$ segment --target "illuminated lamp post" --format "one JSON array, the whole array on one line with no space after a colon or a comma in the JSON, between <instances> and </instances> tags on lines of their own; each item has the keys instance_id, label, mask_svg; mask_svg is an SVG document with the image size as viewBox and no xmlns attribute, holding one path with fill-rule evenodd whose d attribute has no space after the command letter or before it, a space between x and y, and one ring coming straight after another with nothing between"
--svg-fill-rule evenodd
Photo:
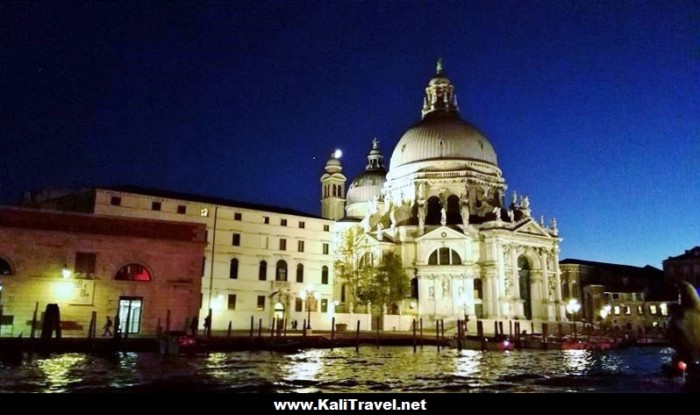
<instances>
[{"instance_id":1,"label":"illuminated lamp post","mask_svg":"<svg viewBox=\"0 0 700 415\"><path fill-rule=\"evenodd\" d=\"M575 314L580 310L581 306L578 301L577 299L573 298L568 301L566 308L567 313L571 314L571 318L573 323L573 329L574 339L578 338L577 337L576 326Z\"/></svg>"},{"instance_id":2,"label":"illuminated lamp post","mask_svg":"<svg viewBox=\"0 0 700 415\"><path fill-rule=\"evenodd\" d=\"M312 297L318 302L321 294L317 291L313 290L311 285L308 285L305 289L300 292L300 297L306 302L307 312L308 313L306 330L310 330L311 328L310 319L311 321L311 310L310 306Z\"/></svg>"},{"instance_id":3,"label":"illuminated lamp post","mask_svg":"<svg viewBox=\"0 0 700 415\"><path fill-rule=\"evenodd\" d=\"M64 263L64 265L61 272L64 279L70 278L72 272Z\"/></svg>"},{"instance_id":4,"label":"illuminated lamp post","mask_svg":"<svg viewBox=\"0 0 700 415\"><path fill-rule=\"evenodd\" d=\"M599 312L600 317L602 318L602 323L600 324L604 327L606 324L606 320L612 309L611 305L604 305Z\"/></svg>"}]
</instances>

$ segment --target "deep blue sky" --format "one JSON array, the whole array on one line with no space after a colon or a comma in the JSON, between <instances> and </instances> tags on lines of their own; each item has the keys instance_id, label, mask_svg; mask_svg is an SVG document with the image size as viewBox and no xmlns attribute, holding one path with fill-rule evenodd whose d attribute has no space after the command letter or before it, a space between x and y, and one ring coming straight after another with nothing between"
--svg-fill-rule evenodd
<instances>
[{"instance_id":1,"label":"deep blue sky","mask_svg":"<svg viewBox=\"0 0 700 415\"><path fill-rule=\"evenodd\" d=\"M372 137L379 137L387 162L402 133L420 118L423 90L440 56L457 90L462 116L480 128L493 144L510 190L529 195L534 216L557 217L563 239L561 257L661 267L662 260L700 243L700 1L381 1L254 1L164 3L156 2L0 2L0 204L15 204L23 191L54 187L130 184L278 205L319 214L319 178L328 155L336 146L344 150L343 165L349 179L363 171Z\"/></svg>"}]
</instances>

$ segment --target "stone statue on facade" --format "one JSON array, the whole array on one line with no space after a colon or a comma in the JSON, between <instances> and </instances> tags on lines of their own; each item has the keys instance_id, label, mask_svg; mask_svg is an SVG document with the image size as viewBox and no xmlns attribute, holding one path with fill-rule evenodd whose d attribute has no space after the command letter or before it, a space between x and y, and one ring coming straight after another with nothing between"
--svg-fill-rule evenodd
<instances>
[{"instance_id":1,"label":"stone statue on facade","mask_svg":"<svg viewBox=\"0 0 700 415\"><path fill-rule=\"evenodd\" d=\"M445 226L447 222L446 211L447 210L443 207L441 210L441 218L440 222L442 226Z\"/></svg>"},{"instance_id":2,"label":"stone statue on facade","mask_svg":"<svg viewBox=\"0 0 700 415\"><path fill-rule=\"evenodd\" d=\"M469 224L469 219L470 213L469 208L468 201L469 200L463 199L461 203L460 212L462 220L462 223L465 225Z\"/></svg>"},{"instance_id":3,"label":"stone statue on facade","mask_svg":"<svg viewBox=\"0 0 700 415\"><path fill-rule=\"evenodd\" d=\"M507 213L510 222L514 222L515 220L515 215L513 210L512 209L508 209Z\"/></svg>"}]
</instances>

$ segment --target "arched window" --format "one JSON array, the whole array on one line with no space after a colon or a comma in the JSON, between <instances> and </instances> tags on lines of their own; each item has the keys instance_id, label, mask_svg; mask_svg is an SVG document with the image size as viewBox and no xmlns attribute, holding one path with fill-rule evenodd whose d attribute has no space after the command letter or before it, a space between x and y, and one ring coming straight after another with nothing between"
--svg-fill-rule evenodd
<instances>
[{"instance_id":1,"label":"arched window","mask_svg":"<svg viewBox=\"0 0 700 415\"><path fill-rule=\"evenodd\" d=\"M282 260L277 261L276 270L276 278L275 276L276 281L287 281L287 265L286 261Z\"/></svg>"},{"instance_id":2,"label":"arched window","mask_svg":"<svg viewBox=\"0 0 700 415\"><path fill-rule=\"evenodd\" d=\"M460 213L460 202L459 197L455 195L448 196L447 202L446 215L447 224L458 224L462 223L462 219Z\"/></svg>"},{"instance_id":3,"label":"arched window","mask_svg":"<svg viewBox=\"0 0 700 415\"><path fill-rule=\"evenodd\" d=\"M230 261L230 269L229 278L232 279L237 279L238 277L238 259L234 258L233 257Z\"/></svg>"},{"instance_id":4,"label":"arched window","mask_svg":"<svg viewBox=\"0 0 700 415\"><path fill-rule=\"evenodd\" d=\"M562 299L566 299L570 297L569 288L567 283L565 280L561 282L561 287Z\"/></svg>"},{"instance_id":5,"label":"arched window","mask_svg":"<svg viewBox=\"0 0 700 415\"><path fill-rule=\"evenodd\" d=\"M359 263L359 267L362 268L366 267L370 267L373 265L374 261L373 254L370 252L366 252L361 258Z\"/></svg>"},{"instance_id":6,"label":"arched window","mask_svg":"<svg viewBox=\"0 0 700 415\"><path fill-rule=\"evenodd\" d=\"M418 284L418 278L415 277L411 279L411 297L415 299L418 299L419 290L418 289L419 285Z\"/></svg>"},{"instance_id":7,"label":"arched window","mask_svg":"<svg viewBox=\"0 0 700 415\"><path fill-rule=\"evenodd\" d=\"M441 216L441 204L439 198L434 196L427 199L427 211L425 220L425 224L430 225L435 225L440 224Z\"/></svg>"},{"instance_id":8,"label":"arched window","mask_svg":"<svg viewBox=\"0 0 700 415\"><path fill-rule=\"evenodd\" d=\"M304 281L304 268L302 264L301 263L297 265L296 274L296 282L301 283L305 282Z\"/></svg>"},{"instance_id":9,"label":"arched window","mask_svg":"<svg viewBox=\"0 0 700 415\"><path fill-rule=\"evenodd\" d=\"M262 260L259 265L259 279L260 281L264 281L266 280L267 270L267 265L266 261Z\"/></svg>"},{"instance_id":10,"label":"arched window","mask_svg":"<svg viewBox=\"0 0 700 415\"><path fill-rule=\"evenodd\" d=\"M479 278L477 278L473 280L474 298L477 299L483 299L483 293L482 280Z\"/></svg>"},{"instance_id":11,"label":"arched window","mask_svg":"<svg viewBox=\"0 0 700 415\"><path fill-rule=\"evenodd\" d=\"M525 256L520 256L517 261L519 277L519 283L520 297L523 301L523 311L526 319L532 319L531 284L530 265L528 260Z\"/></svg>"},{"instance_id":12,"label":"arched window","mask_svg":"<svg viewBox=\"0 0 700 415\"><path fill-rule=\"evenodd\" d=\"M115 276L114 280L147 282L151 281L151 276L149 272L146 268L139 264L128 264L120 269Z\"/></svg>"},{"instance_id":13,"label":"arched window","mask_svg":"<svg viewBox=\"0 0 700 415\"><path fill-rule=\"evenodd\" d=\"M324 266L322 267L321 284L327 285L329 282L329 270L327 266Z\"/></svg>"},{"instance_id":14,"label":"arched window","mask_svg":"<svg viewBox=\"0 0 700 415\"><path fill-rule=\"evenodd\" d=\"M0 275L12 275L13 273L12 268L9 262L5 259L1 257L0 258Z\"/></svg>"},{"instance_id":15,"label":"arched window","mask_svg":"<svg viewBox=\"0 0 700 415\"><path fill-rule=\"evenodd\" d=\"M577 284L574 280L571 284L571 296L574 298L578 298L579 296Z\"/></svg>"},{"instance_id":16,"label":"arched window","mask_svg":"<svg viewBox=\"0 0 700 415\"><path fill-rule=\"evenodd\" d=\"M428 263L430 265L461 265L461 258L457 252L451 249L442 247L436 250L430 255Z\"/></svg>"},{"instance_id":17,"label":"arched window","mask_svg":"<svg viewBox=\"0 0 700 415\"><path fill-rule=\"evenodd\" d=\"M334 197L337 196L337 189L335 184L333 184L332 187L332 194Z\"/></svg>"}]
</instances>

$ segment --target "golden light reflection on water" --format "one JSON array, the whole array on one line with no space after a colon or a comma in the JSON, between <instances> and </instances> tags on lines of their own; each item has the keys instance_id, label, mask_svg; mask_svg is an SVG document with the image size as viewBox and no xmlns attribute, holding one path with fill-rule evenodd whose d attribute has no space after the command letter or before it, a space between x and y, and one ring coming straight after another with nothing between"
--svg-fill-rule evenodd
<instances>
[{"instance_id":1,"label":"golden light reflection on water","mask_svg":"<svg viewBox=\"0 0 700 415\"><path fill-rule=\"evenodd\" d=\"M230 379L231 375L230 370L226 370L227 354L223 353L210 353L206 359L204 365L208 375L220 380L226 380Z\"/></svg>"},{"instance_id":2,"label":"golden light reflection on water","mask_svg":"<svg viewBox=\"0 0 700 415\"><path fill-rule=\"evenodd\" d=\"M309 350L298 355L291 357L287 364L282 366L285 374L285 380L296 381L300 380L307 381L317 380L320 372L324 364L322 359L327 352L326 350Z\"/></svg>"},{"instance_id":3,"label":"golden light reflection on water","mask_svg":"<svg viewBox=\"0 0 700 415\"><path fill-rule=\"evenodd\" d=\"M563 358L563 364L569 373L574 374L582 374L589 370L592 363L592 358L591 351L587 350L562 350Z\"/></svg>"},{"instance_id":4,"label":"golden light reflection on water","mask_svg":"<svg viewBox=\"0 0 700 415\"><path fill-rule=\"evenodd\" d=\"M52 358L38 360L36 364L43 374L46 380L48 388L47 392L64 392L67 385L76 382L81 382L82 378L73 373L71 369L82 364L86 359L86 355L76 354L62 354Z\"/></svg>"},{"instance_id":5,"label":"golden light reflection on water","mask_svg":"<svg viewBox=\"0 0 700 415\"><path fill-rule=\"evenodd\" d=\"M481 364L482 352L473 350L462 350L455 359L455 364L454 375L462 377L469 377L476 376L481 370Z\"/></svg>"}]
</instances>

